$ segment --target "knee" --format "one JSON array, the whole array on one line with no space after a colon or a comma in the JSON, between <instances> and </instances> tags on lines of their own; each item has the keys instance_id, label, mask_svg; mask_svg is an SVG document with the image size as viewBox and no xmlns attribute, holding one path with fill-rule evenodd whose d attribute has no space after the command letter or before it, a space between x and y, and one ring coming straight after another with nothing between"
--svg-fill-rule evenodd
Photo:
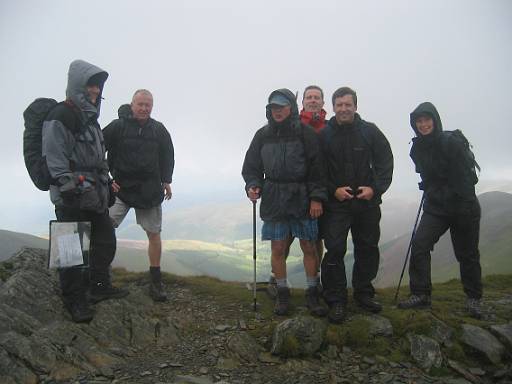
<instances>
[{"instance_id":1,"label":"knee","mask_svg":"<svg viewBox=\"0 0 512 384\"><path fill-rule=\"evenodd\" d=\"M160 244L161 242L161 238L160 233L157 233L147 232L147 236L150 243L155 244Z\"/></svg>"}]
</instances>

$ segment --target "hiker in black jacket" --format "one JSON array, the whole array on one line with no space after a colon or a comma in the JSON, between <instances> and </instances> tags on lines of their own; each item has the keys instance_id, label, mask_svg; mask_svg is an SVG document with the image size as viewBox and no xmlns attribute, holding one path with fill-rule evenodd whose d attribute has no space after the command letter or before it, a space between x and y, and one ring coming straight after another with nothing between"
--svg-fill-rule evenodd
<instances>
[{"instance_id":1,"label":"hiker in black jacket","mask_svg":"<svg viewBox=\"0 0 512 384\"><path fill-rule=\"evenodd\" d=\"M53 108L44 121L42 129L42 153L45 158L51 177L55 182L50 187L50 196L55 208L57 220L61 222L91 221L91 239L90 268L80 267L63 268L59 270L60 282L64 303L75 322L91 321L94 314L88 303L86 295L87 285L90 281L90 299L94 302L106 299L126 296L128 292L111 286L109 268L115 254L116 242L114 230L108 215L109 189L109 179L102 133L97 121L100 111L102 90L108 74L96 66L81 60L74 60L69 67L66 101Z\"/></svg>"},{"instance_id":2,"label":"hiker in black jacket","mask_svg":"<svg viewBox=\"0 0 512 384\"><path fill-rule=\"evenodd\" d=\"M468 143L453 132L444 132L438 111L431 102L423 102L410 114L410 124L416 135L411 149L410 155L421 178L420 189L424 191L423 213L412 242L409 270L411 296L398 304L400 309L417 308L431 308L431 251L441 236L449 229L455 255L460 265L460 272L464 291L467 295L466 306L470 315L477 318L482 316L480 301L482 294L480 256L478 246L479 241L480 209L474 186L477 180L474 168L474 159L468 157Z\"/></svg>"},{"instance_id":3,"label":"hiker in black jacket","mask_svg":"<svg viewBox=\"0 0 512 384\"><path fill-rule=\"evenodd\" d=\"M313 129L300 121L296 99L292 92L286 89L279 89L270 94L266 110L268 124L257 131L246 154L242 170L242 174L246 184L245 189L250 200L255 201L261 197L260 216L264 223L262 229L262 240L271 240L271 262L277 285L277 294L274 312L279 315L287 314L290 293L287 283L285 252L292 236L298 238L304 255L304 264L307 282L306 298L308 307L314 315L325 316L326 310L319 302L319 296L317 286L317 262L315 244L318 234L317 219L322 213L322 202L326 200L326 193L323 184L323 171L319 148L318 138Z\"/></svg>"},{"instance_id":4,"label":"hiker in black jacket","mask_svg":"<svg viewBox=\"0 0 512 384\"><path fill-rule=\"evenodd\" d=\"M354 246L354 262L352 280L354 299L361 307L372 312L379 312L382 306L374 300L374 289L371 282L376 276L379 265L380 209L381 197L391 184L393 169L393 155L387 139L375 124L362 120L357 112L357 94L349 87L341 87L333 93L332 100L335 116L331 118L320 134L323 155L326 163L328 199L321 225L325 247L327 251L322 262L321 271L324 298L330 307L329 320L335 324L344 320L347 301L347 282L344 262L344 258L347 248L347 237L350 229Z\"/></svg>"},{"instance_id":5,"label":"hiker in black jacket","mask_svg":"<svg viewBox=\"0 0 512 384\"><path fill-rule=\"evenodd\" d=\"M137 223L145 230L149 242L148 249L150 285L149 290L150 297L159 303L168 299L162 282L160 266L162 249L162 244L160 235L162 224L162 202L172 198L171 184L174 166L174 149L170 134L162 123L151 118L151 114L153 106L153 96L148 90L140 89L135 92L130 105L124 105L119 108L119 118L111 122L103 131L111 174L115 181L114 185L119 188L114 204L110 209L110 216L116 228L120 225L130 209L134 207Z\"/></svg>"}]
</instances>

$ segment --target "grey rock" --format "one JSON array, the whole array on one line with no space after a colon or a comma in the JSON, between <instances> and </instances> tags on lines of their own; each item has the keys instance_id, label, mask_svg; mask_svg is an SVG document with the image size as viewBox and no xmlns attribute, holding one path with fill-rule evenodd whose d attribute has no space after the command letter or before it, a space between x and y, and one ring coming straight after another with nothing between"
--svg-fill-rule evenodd
<instances>
[{"instance_id":1,"label":"grey rock","mask_svg":"<svg viewBox=\"0 0 512 384\"><path fill-rule=\"evenodd\" d=\"M370 336L380 336L391 337L393 334L393 328L391 322L387 318L377 315L356 315L351 317L349 321L352 322L356 322L365 321L369 323L369 332Z\"/></svg>"},{"instance_id":2,"label":"grey rock","mask_svg":"<svg viewBox=\"0 0 512 384\"><path fill-rule=\"evenodd\" d=\"M512 322L507 324L494 325L490 326L490 328L491 332L510 350L512 351Z\"/></svg>"},{"instance_id":3,"label":"grey rock","mask_svg":"<svg viewBox=\"0 0 512 384\"><path fill-rule=\"evenodd\" d=\"M275 356L270 353L266 352L259 353L258 360L263 363L275 364L279 364L281 363L281 359L277 356Z\"/></svg>"},{"instance_id":4,"label":"grey rock","mask_svg":"<svg viewBox=\"0 0 512 384\"><path fill-rule=\"evenodd\" d=\"M441 320L432 317L431 337L442 345L449 347L452 345L451 341L453 337L454 333L454 329L449 326Z\"/></svg>"},{"instance_id":5,"label":"grey rock","mask_svg":"<svg viewBox=\"0 0 512 384\"><path fill-rule=\"evenodd\" d=\"M228 349L235 354L240 358L248 362L254 363L258 361L258 357L259 353L263 352L264 348L259 344L248 333L242 332L244 333L236 333L229 337L227 344Z\"/></svg>"},{"instance_id":6,"label":"grey rock","mask_svg":"<svg viewBox=\"0 0 512 384\"><path fill-rule=\"evenodd\" d=\"M429 371L433 367L437 368L441 367L442 361L442 356L440 348L438 342L424 335L408 334L407 336L411 346L411 356L423 370Z\"/></svg>"},{"instance_id":7,"label":"grey rock","mask_svg":"<svg viewBox=\"0 0 512 384\"><path fill-rule=\"evenodd\" d=\"M185 375L177 375L175 379L174 384L213 384L213 383L210 379L202 377L189 376Z\"/></svg>"},{"instance_id":8,"label":"grey rock","mask_svg":"<svg viewBox=\"0 0 512 384\"><path fill-rule=\"evenodd\" d=\"M466 345L485 356L492 364L499 364L505 351L504 346L491 334L487 331L479 327L468 324L462 324L462 331L461 341Z\"/></svg>"},{"instance_id":9,"label":"grey rock","mask_svg":"<svg viewBox=\"0 0 512 384\"><path fill-rule=\"evenodd\" d=\"M327 327L324 321L308 316L297 317L286 320L277 325L274 331L271 350L272 354L285 354L288 356L310 356L320 349L326 334Z\"/></svg>"},{"instance_id":10,"label":"grey rock","mask_svg":"<svg viewBox=\"0 0 512 384\"><path fill-rule=\"evenodd\" d=\"M456 372L470 382L475 383L479 382L479 379L472 373L461 364L457 362L452 360L448 360L447 365Z\"/></svg>"},{"instance_id":11,"label":"grey rock","mask_svg":"<svg viewBox=\"0 0 512 384\"><path fill-rule=\"evenodd\" d=\"M227 325L223 324L225 325L218 325L215 327L215 331L222 332L224 332L232 328L230 327L232 326Z\"/></svg>"},{"instance_id":12,"label":"grey rock","mask_svg":"<svg viewBox=\"0 0 512 384\"><path fill-rule=\"evenodd\" d=\"M240 367L240 363L234 359L230 358L219 358L217 362L217 368L225 370L234 370Z\"/></svg>"}]
</instances>

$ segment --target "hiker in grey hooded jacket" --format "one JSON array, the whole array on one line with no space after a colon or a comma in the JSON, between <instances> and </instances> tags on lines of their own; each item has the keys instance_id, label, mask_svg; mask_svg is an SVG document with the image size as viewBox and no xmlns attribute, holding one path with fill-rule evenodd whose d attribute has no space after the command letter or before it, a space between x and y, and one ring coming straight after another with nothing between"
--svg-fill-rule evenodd
<instances>
[{"instance_id":1,"label":"hiker in grey hooded jacket","mask_svg":"<svg viewBox=\"0 0 512 384\"><path fill-rule=\"evenodd\" d=\"M110 298L126 296L127 292L113 287L110 282L109 268L115 254L116 242L114 230L108 214L109 190L108 168L105 158L105 148L102 133L97 120L99 116L103 86L108 76L107 72L91 64L81 60L74 60L70 66L65 100L50 111L43 124L42 131L42 153L53 181L50 187L50 198L55 207L56 219L62 222L91 221L91 251L89 261L89 269L82 267L63 268L59 270L59 275L64 303L75 322L91 321L93 314L86 297L88 281L90 281L90 301L95 302Z\"/></svg>"}]
</instances>

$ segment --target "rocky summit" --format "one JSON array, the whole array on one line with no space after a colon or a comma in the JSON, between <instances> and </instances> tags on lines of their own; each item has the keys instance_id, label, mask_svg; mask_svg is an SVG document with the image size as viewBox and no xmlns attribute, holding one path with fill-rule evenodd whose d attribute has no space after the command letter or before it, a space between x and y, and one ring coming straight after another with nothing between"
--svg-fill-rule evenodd
<instances>
[{"instance_id":1,"label":"rocky summit","mask_svg":"<svg viewBox=\"0 0 512 384\"><path fill-rule=\"evenodd\" d=\"M260 292L258 312L253 312L251 297L242 284L227 283L204 278L182 278L166 275L165 280L169 301L156 304L149 298L147 276L114 270L114 282L131 291L125 299L105 301L94 305L95 317L89 324L74 324L62 305L56 272L48 269L46 251L35 249L23 249L0 265L0 384L27 383L194 383L203 384L280 383L352 383L512 383L510 319L510 295L501 294L487 301L492 313L487 321L475 321L467 326L448 324L436 313L435 303L433 312L400 311L395 308L386 308L380 316L355 313L340 325L329 325L325 319L311 318L303 304L303 295L294 290L292 314L286 318L272 315L272 302ZM418 321L417 329L409 326ZM394 317L398 313L402 320Z\"/></svg>"}]
</instances>

